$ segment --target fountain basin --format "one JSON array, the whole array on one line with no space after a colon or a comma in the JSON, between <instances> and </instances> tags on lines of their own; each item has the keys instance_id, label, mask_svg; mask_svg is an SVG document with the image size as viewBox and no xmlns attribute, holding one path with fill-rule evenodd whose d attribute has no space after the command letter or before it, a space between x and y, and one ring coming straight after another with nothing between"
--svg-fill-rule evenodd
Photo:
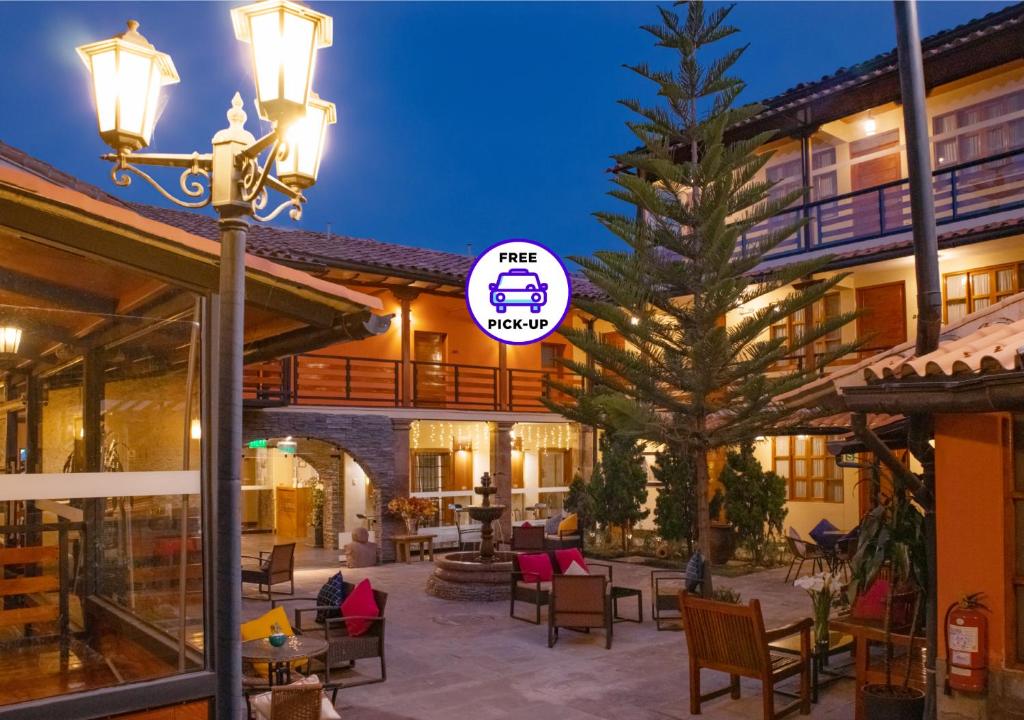
<instances>
[{"instance_id":1,"label":"fountain basin","mask_svg":"<svg viewBox=\"0 0 1024 720\"><path fill-rule=\"evenodd\" d=\"M508 600L510 595L510 575L512 571L512 559L514 554L510 552L495 552L493 562L482 562L477 551L451 553L436 557L434 573L427 579L426 590L430 594L443 599L470 601L491 601Z\"/></svg>"}]
</instances>

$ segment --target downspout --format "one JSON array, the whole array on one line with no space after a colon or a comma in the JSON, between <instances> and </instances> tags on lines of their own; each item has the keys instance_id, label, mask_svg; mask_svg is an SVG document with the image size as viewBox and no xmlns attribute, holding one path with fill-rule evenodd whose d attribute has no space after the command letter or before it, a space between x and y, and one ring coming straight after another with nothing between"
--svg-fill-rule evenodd
<instances>
[{"instance_id":1,"label":"downspout","mask_svg":"<svg viewBox=\"0 0 1024 720\"><path fill-rule=\"evenodd\" d=\"M941 325L941 297L939 281L938 252L925 94L925 85L916 0L894 0L899 72L906 140L912 219L918 317L916 349L918 358L937 349ZM927 644L926 667L925 719L932 720L936 717L936 655L938 644L937 571L937 546L934 497L935 483L933 456L929 442L932 438L933 419L930 413L911 416L910 447L922 464L921 489L914 495L924 510L924 527L928 575L926 585L926 636Z\"/></svg>"}]
</instances>

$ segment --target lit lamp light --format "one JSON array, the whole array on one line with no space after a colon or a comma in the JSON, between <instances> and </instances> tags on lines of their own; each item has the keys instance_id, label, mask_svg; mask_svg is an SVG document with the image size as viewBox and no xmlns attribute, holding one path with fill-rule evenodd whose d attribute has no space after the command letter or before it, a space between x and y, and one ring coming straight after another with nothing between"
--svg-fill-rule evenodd
<instances>
[{"instance_id":1,"label":"lit lamp light","mask_svg":"<svg viewBox=\"0 0 1024 720\"><path fill-rule=\"evenodd\" d=\"M20 327L9 325L0 327L0 354L16 354L19 349L23 331Z\"/></svg>"},{"instance_id":2,"label":"lit lamp light","mask_svg":"<svg viewBox=\"0 0 1024 720\"><path fill-rule=\"evenodd\" d=\"M311 92L304 117L293 122L285 133L286 148L283 158L280 154L275 165L279 179L293 188L304 189L313 185L316 181L321 160L325 146L327 127L336 123L336 110L334 104L320 99L316 92Z\"/></svg>"},{"instance_id":3,"label":"lit lamp light","mask_svg":"<svg viewBox=\"0 0 1024 720\"><path fill-rule=\"evenodd\" d=\"M230 10L236 39L251 44L258 103L261 117L284 126L305 114L314 75L316 50L332 45L332 18L287 0L266 0Z\"/></svg>"},{"instance_id":4,"label":"lit lamp light","mask_svg":"<svg viewBox=\"0 0 1024 720\"><path fill-rule=\"evenodd\" d=\"M863 127L865 134L870 136L875 134L877 127L877 123L875 119L869 114L863 121Z\"/></svg>"},{"instance_id":5,"label":"lit lamp light","mask_svg":"<svg viewBox=\"0 0 1024 720\"><path fill-rule=\"evenodd\" d=\"M200 440L202 436L202 432L201 423L200 419L196 418L191 421L190 428L190 436L192 440Z\"/></svg>"},{"instance_id":6,"label":"lit lamp light","mask_svg":"<svg viewBox=\"0 0 1024 720\"><path fill-rule=\"evenodd\" d=\"M150 142L157 117L160 90L165 85L178 83L179 77L170 56L157 50L138 32L139 22L129 19L126 32L118 36L78 47L77 52L91 74L94 101L101 138L117 152L134 151L147 146Z\"/></svg>"}]
</instances>

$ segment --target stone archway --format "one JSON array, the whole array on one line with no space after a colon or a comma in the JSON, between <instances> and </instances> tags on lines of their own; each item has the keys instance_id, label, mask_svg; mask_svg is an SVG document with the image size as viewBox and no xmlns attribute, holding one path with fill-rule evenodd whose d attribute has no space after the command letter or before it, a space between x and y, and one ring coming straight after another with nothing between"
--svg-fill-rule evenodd
<instances>
[{"instance_id":1,"label":"stone archway","mask_svg":"<svg viewBox=\"0 0 1024 720\"><path fill-rule=\"evenodd\" d=\"M351 415L310 410L266 409L250 409L243 412L243 440L292 436L317 441L307 445L312 451L300 449L301 453L325 479L325 491L329 480L332 487L330 497L325 493L325 547L337 548L337 536L342 524L342 491L339 482L341 476L340 459L343 452L351 456L361 467L377 491L378 541L383 562L393 560L394 551L387 539L400 531L400 522L384 513L384 508L393 497L407 494L408 470L396 474L393 424L391 418L374 415Z\"/></svg>"}]
</instances>

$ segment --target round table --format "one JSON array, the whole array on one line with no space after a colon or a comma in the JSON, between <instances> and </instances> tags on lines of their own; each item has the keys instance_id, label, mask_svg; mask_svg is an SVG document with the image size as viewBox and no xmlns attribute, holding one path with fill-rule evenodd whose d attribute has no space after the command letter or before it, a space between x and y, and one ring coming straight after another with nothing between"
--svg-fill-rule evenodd
<instances>
[{"instance_id":1,"label":"round table","mask_svg":"<svg viewBox=\"0 0 1024 720\"><path fill-rule=\"evenodd\" d=\"M275 683L275 675L279 684L287 684L291 680L290 671L292 661L319 656L328 650L328 642L322 638L300 635L288 636L284 644L279 647L272 646L267 638L245 641L241 643L241 656L244 661L268 663L268 682L272 687Z\"/></svg>"}]
</instances>

